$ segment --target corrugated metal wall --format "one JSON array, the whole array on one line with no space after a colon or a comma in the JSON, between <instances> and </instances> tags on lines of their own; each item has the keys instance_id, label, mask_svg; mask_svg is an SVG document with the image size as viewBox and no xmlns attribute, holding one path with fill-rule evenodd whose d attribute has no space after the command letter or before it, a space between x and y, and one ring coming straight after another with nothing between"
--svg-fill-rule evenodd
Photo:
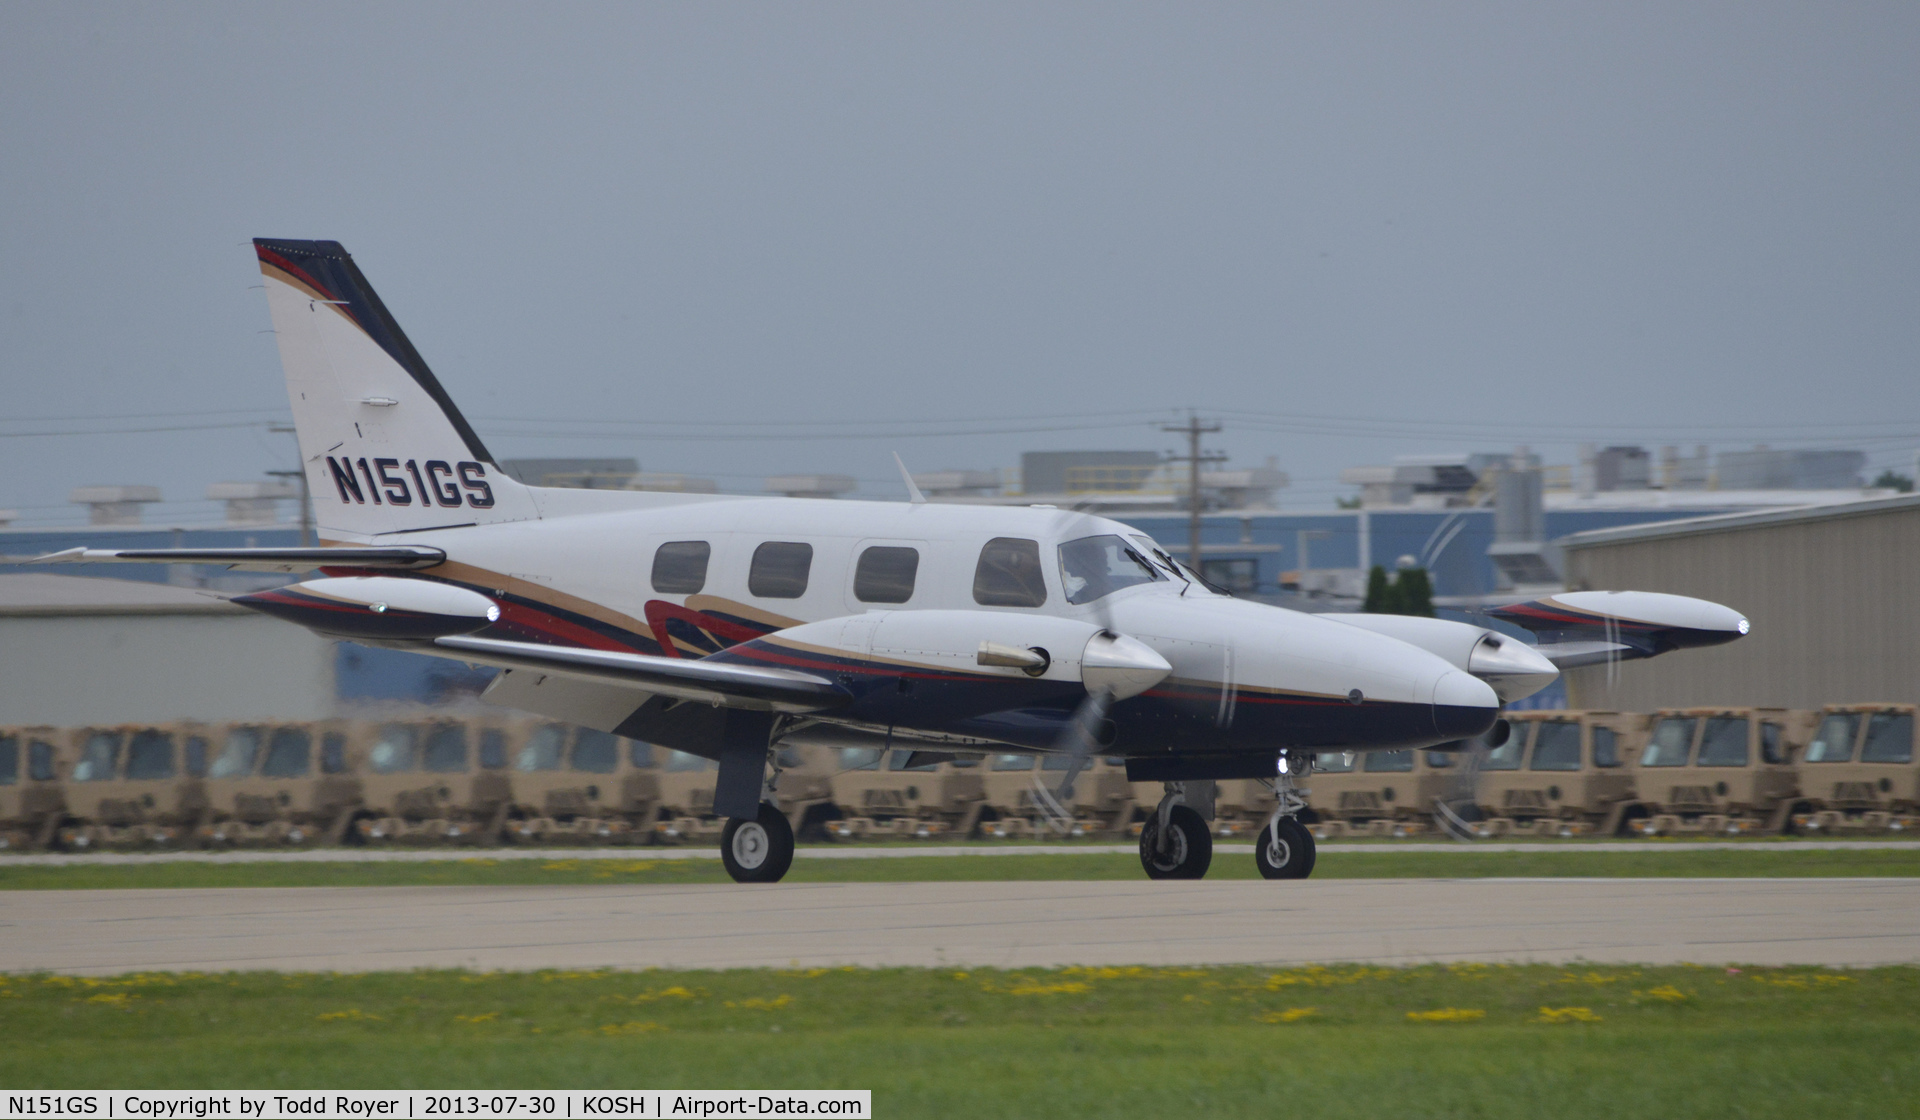
<instances>
[{"instance_id":1,"label":"corrugated metal wall","mask_svg":"<svg viewBox=\"0 0 1920 1120\"><path fill-rule=\"evenodd\" d=\"M1569 673L1572 706L1644 711L1691 705L1775 705L1810 708L1829 703L1890 701L1920 703L1920 663L1915 644L1920 635L1920 509L1906 509L1643 540L1581 546L1567 551L1568 581L1575 588L1659 591L1699 597L1727 604L1751 618L1753 634L1726 647L1673 653L1650 661L1618 665L1613 681L1604 666Z\"/></svg>"}]
</instances>

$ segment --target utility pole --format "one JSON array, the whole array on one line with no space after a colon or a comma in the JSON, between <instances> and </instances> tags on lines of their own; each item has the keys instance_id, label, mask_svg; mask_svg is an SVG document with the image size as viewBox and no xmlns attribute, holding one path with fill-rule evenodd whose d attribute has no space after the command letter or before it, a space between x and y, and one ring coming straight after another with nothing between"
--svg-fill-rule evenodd
<instances>
[{"instance_id":1,"label":"utility pole","mask_svg":"<svg viewBox=\"0 0 1920 1120\"><path fill-rule=\"evenodd\" d=\"M1204 434L1218 433L1223 429L1218 421L1200 422L1196 413L1190 410L1188 421L1184 424L1160 426L1162 431L1187 435L1189 452L1184 456L1168 455L1170 462L1186 462L1189 468L1188 493L1189 517L1189 565L1196 574L1202 574L1201 561L1202 510L1200 481L1203 464L1224 462L1228 456L1220 452L1202 453L1200 440Z\"/></svg>"},{"instance_id":2,"label":"utility pole","mask_svg":"<svg viewBox=\"0 0 1920 1120\"><path fill-rule=\"evenodd\" d=\"M313 519L308 477L304 469L290 471L266 471L270 477L298 478L300 490L299 504L301 532L300 547L312 547L312 523ZM296 462L299 458L296 430L292 425L269 425L268 432L276 434L296 434ZM304 463L299 463L300 468L304 468Z\"/></svg>"}]
</instances>

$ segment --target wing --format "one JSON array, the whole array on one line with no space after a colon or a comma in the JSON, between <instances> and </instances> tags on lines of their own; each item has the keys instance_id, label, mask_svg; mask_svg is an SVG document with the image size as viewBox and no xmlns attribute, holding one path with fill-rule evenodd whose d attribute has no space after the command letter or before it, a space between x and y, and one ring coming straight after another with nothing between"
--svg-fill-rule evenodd
<instances>
[{"instance_id":1,"label":"wing","mask_svg":"<svg viewBox=\"0 0 1920 1120\"><path fill-rule=\"evenodd\" d=\"M425 546L394 546L360 547L347 546L318 548L164 549L105 549L73 548L17 562L22 563L155 563L222 564L237 570L280 572L303 572L325 567L340 567L407 570L431 567L445 561L444 550Z\"/></svg>"},{"instance_id":2,"label":"wing","mask_svg":"<svg viewBox=\"0 0 1920 1120\"><path fill-rule=\"evenodd\" d=\"M1534 632L1539 642L1534 650L1562 670L1606 662L1648 658L1679 649L1707 647L1736 640L1750 632L1750 622L1733 609L1709 601L1668 594L1640 592L1568 592L1490 610L1487 614Z\"/></svg>"},{"instance_id":3,"label":"wing","mask_svg":"<svg viewBox=\"0 0 1920 1120\"><path fill-rule=\"evenodd\" d=\"M476 663L629 684L651 693L731 707L790 712L820 712L839 707L852 700L850 694L826 677L791 670L726 663L461 636L436 638L433 651Z\"/></svg>"}]
</instances>

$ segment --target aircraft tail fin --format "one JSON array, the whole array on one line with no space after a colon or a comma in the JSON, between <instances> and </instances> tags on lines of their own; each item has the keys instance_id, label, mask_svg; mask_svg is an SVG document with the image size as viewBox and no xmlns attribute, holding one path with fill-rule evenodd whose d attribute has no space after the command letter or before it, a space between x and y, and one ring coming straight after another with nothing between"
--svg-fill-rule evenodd
<instances>
[{"instance_id":1,"label":"aircraft tail fin","mask_svg":"<svg viewBox=\"0 0 1920 1120\"><path fill-rule=\"evenodd\" d=\"M340 243L332 241L254 239L287 380L301 454L320 528L350 537L536 518L539 511L529 490L504 474Z\"/></svg>"}]
</instances>

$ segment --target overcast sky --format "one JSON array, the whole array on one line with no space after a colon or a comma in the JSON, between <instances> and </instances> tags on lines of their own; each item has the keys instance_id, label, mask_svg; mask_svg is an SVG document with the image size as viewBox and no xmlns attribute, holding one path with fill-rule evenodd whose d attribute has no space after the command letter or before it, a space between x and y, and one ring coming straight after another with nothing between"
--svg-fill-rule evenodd
<instances>
[{"instance_id":1,"label":"overcast sky","mask_svg":"<svg viewBox=\"0 0 1920 1120\"><path fill-rule=\"evenodd\" d=\"M646 470L695 472L745 492L778 471L844 471L874 497L900 494L891 450L916 468L1013 465L1024 449L1171 447L1150 421L1191 406L1226 424L1218 444L1244 466L1274 456L1296 481L1283 506L1330 506L1339 468L1403 454L1534 446L1565 462L1577 441L1858 447L1904 467L1920 443L1920 4L1045 4L41 4L12 0L0 9L0 497L27 524L79 521L66 491L84 483L155 483L171 503L149 520L217 517L204 487L292 464L281 373L249 237L342 240L497 456L636 455Z\"/></svg>"}]
</instances>

